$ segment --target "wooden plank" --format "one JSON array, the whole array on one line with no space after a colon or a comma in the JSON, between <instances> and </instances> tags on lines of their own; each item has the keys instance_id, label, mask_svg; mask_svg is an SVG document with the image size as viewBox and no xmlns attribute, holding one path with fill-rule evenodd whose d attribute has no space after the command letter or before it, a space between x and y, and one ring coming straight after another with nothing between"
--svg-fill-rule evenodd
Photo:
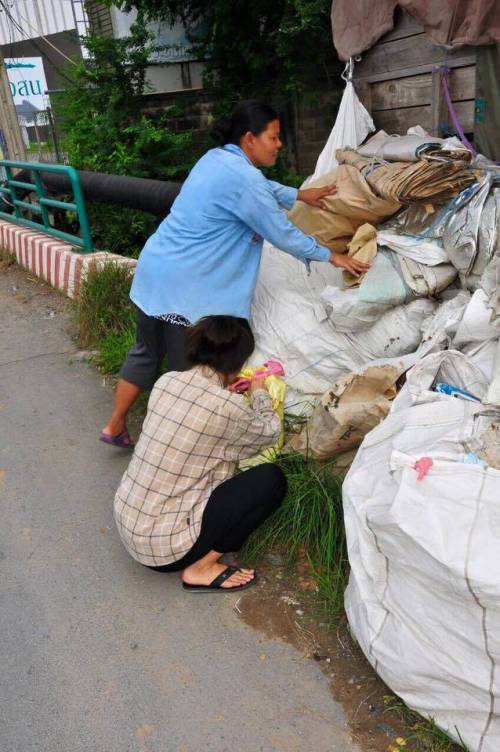
<instances>
[{"instance_id":1,"label":"wooden plank","mask_svg":"<svg viewBox=\"0 0 500 752\"><path fill-rule=\"evenodd\" d=\"M437 136L441 136L443 128L442 127L445 121L444 109L445 107L440 71L436 69L431 72L431 132Z\"/></svg>"},{"instance_id":2,"label":"wooden plank","mask_svg":"<svg viewBox=\"0 0 500 752\"><path fill-rule=\"evenodd\" d=\"M372 76L378 74L391 73L403 69L424 64L442 64L445 60L449 64L454 59L475 56L475 49L470 46L447 51L443 48L436 46L426 34L421 34L416 36L409 37L383 43L379 42L373 48L363 55L362 59L356 66L355 72L357 77Z\"/></svg>"},{"instance_id":3,"label":"wooden plank","mask_svg":"<svg viewBox=\"0 0 500 752\"><path fill-rule=\"evenodd\" d=\"M405 134L408 128L417 125L421 125L433 135L432 109L430 104L424 106L401 108L389 110L377 111L372 111L372 116L377 129L382 129L391 134ZM465 133L472 133L474 124L474 100L466 100L468 101L455 102L454 106Z\"/></svg>"},{"instance_id":4,"label":"wooden plank","mask_svg":"<svg viewBox=\"0 0 500 752\"><path fill-rule=\"evenodd\" d=\"M399 107L417 106L431 104L433 100L433 72L389 81L379 82L368 84L371 91L371 105L373 109L378 110L391 109ZM462 68L452 69L450 73L450 87L452 99L457 101L475 98L475 66L467 66ZM364 80L359 87L360 91L366 89L367 84ZM439 84L439 76L436 72L437 80Z\"/></svg>"},{"instance_id":5,"label":"wooden plank","mask_svg":"<svg viewBox=\"0 0 500 752\"><path fill-rule=\"evenodd\" d=\"M379 111L372 111L372 116L377 129L382 129L391 134L405 134L408 128L417 124L430 131L432 126L430 105L423 106Z\"/></svg>"},{"instance_id":6,"label":"wooden plank","mask_svg":"<svg viewBox=\"0 0 500 752\"><path fill-rule=\"evenodd\" d=\"M453 103L460 122L465 133L472 133L474 129L475 99Z\"/></svg>"},{"instance_id":7,"label":"wooden plank","mask_svg":"<svg viewBox=\"0 0 500 752\"><path fill-rule=\"evenodd\" d=\"M383 81L396 80L400 78L422 74L431 72L437 65L446 64L451 69L475 65L476 61L476 55L467 55L462 58L446 59L444 51L443 58L440 62L412 66L382 73L361 75L357 66L362 65L359 62L355 68L355 74L354 79L355 83L367 82L372 83Z\"/></svg>"},{"instance_id":8,"label":"wooden plank","mask_svg":"<svg viewBox=\"0 0 500 752\"><path fill-rule=\"evenodd\" d=\"M355 84L355 88L358 95L362 103L369 112L372 110L373 105L372 94L373 86L366 82L361 82L363 83Z\"/></svg>"},{"instance_id":9,"label":"wooden plank","mask_svg":"<svg viewBox=\"0 0 500 752\"><path fill-rule=\"evenodd\" d=\"M396 8L394 16L395 21L393 29L382 36L379 42L386 42L415 35L423 32L423 28L417 21L417 20L402 8Z\"/></svg>"}]
</instances>

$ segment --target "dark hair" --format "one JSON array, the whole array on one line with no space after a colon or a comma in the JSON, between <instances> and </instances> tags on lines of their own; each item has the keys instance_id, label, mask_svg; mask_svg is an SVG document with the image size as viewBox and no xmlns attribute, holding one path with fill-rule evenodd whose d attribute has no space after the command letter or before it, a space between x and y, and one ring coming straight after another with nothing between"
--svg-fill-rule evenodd
<instances>
[{"instance_id":1,"label":"dark hair","mask_svg":"<svg viewBox=\"0 0 500 752\"><path fill-rule=\"evenodd\" d=\"M255 344L252 332L247 319L223 315L214 315L202 318L188 330L185 342L185 356L188 366L206 365L223 374L231 374L240 371L246 361L253 352Z\"/></svg>"},{"instance_id":2,"label":"dark hair","mask_svg":"<svg viewBox=\"0 0 500 752\"><path fill-rule=\"evenodd\" d=\"M238 145L242 136L249 132L256 136L260 135L266 128L269 123L279 118L276 111L269 105L260 102L256 100L247 100L239 103L233 112L230 118L223 118L216 122L213 127L211 133L212 138L221 146L230 143Z\"/></svg>"}]
</instances>

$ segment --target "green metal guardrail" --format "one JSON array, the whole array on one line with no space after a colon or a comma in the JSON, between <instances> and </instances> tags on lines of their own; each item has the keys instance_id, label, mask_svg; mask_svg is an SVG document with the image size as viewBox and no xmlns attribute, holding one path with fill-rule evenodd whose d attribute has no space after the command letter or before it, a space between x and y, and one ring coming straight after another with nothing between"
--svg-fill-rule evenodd
<instances>
[{"instance_id":1,"label":"green metal guardrail","mask_svg":"<svg viewBox=\"0 0 500 752\"><path fill-rule=\"evenodd\" d=\"M72 166L5 160L0 160L0 166L4 168L7 176L6 187L0 186L0 193L8 197L14 208L14 215L0 211L0 217L9 221L44 232L78 246L85 252L93 252L93 246L79 176L76 170ZM68 202L47 198L42 183L41 172L49 172L63 174L67 176L70 182L74 198L73 202ZM76 212L79 220L81 237L54 228L50 223L48 212L48 208L56 208ZM12 172L13 168L28 170L33 174L33 183L16 180ZM17 189L23 189L36 193L38 203L30 203L18 198ZM21 208L41 215L41 223L26 219L21 212Z\"/></svg>"}]
</instances>

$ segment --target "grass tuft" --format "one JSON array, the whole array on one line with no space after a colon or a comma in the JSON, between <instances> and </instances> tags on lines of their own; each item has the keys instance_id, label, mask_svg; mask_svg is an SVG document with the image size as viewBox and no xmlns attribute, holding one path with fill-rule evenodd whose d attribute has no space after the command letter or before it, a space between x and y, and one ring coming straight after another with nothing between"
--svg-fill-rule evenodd
<instances>
[{"instance_id":1,"label":"grass tuft","mask_svg":"<svg viewBox=\"0 0 500 752\"><path fill-rule=\"evenodd\" d=\"M333 463L321 464L294 454L279 458L278 463L285 473L288 483L288 492L279 510L250 537L243 552L244 558L252 563L269 549L279 549L284 555L286 565L292 566L300 556L305 556L310 562L313 575L318 585L320 597L328 608L330 617L337 618L343 610L343 597L348 573L346 543L342 506L341 479L333 475Z\"/></svg>"},{"instance_id":2,"label":"grass tuft","mask_svg":"<svg viewBox=\"0 0 500 752\"><path fill-rule=\"evenodd\" d=\"M3 270L16 263L16 257L12 252L5 248L0 246L0 270Z\"/></svg>"},{"instance_id":3,"label":"grass tuft","mask_svg":"<svg viewBox=\"0 0 500 752\"><path fill-rule=\"evenodd\" d=\"M99 353L95 360L96 364L101 371L106 374L114 374L118 373L125 360L127 354L135 341L135 322L132 321L129 328L118 331L111 331L98 342Z\"/></svg>"},{"instance_id":4,"label":"grass tuft","mask_svg":"<svg viewBox=\"0 0 500 752\"><path fill-rule=\"evenodd\" d=\"M129 297L131 278L130 270L110 262L99 270L91 270L83 283L78 302L76 304L77 337L80 347L96 347L99 351L96 361L98 366L106 373L117 373L135 339L135 309Z\"/></svg>"},{"instance_id":5,"label":"grass tuft","mask_svg":"<svg viewBox=\"0 0 500 752\"><path fill-rule=\"evenodd\" d=\"M404 704L400 698L394 695L386 695L383 700L387 710L395 711L401 719L411 730L402 743L398 738L389 749L393 752L427 752L470 752L462 740L459 730L455 726L455 733L461 741L456 743L437 725L432 717L424 718Z\"/></svg>"}]
</instances>

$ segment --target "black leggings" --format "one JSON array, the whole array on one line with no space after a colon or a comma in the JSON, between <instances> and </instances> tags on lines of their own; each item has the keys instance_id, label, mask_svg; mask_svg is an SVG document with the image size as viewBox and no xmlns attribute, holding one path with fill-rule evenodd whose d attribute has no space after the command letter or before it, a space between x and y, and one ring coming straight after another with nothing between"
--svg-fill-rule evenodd
<instances>
[{"instance_id":1,"label":"black leggings","mask_svg":"<svg viewBox=\"0 0 500 752\"><path fill-rule=\"evenodd\" d=\"M249 535L267 519L280 505L286 493L287 483L283 471L276 465L267 463L256 466L225 481L212 492L203 513L200 536L191 549L180 559L168 565L149 568L164 572L172 572L181 570L199 560L212 550L224 553L239 550Z\"/></svg>"}]
</instances>

